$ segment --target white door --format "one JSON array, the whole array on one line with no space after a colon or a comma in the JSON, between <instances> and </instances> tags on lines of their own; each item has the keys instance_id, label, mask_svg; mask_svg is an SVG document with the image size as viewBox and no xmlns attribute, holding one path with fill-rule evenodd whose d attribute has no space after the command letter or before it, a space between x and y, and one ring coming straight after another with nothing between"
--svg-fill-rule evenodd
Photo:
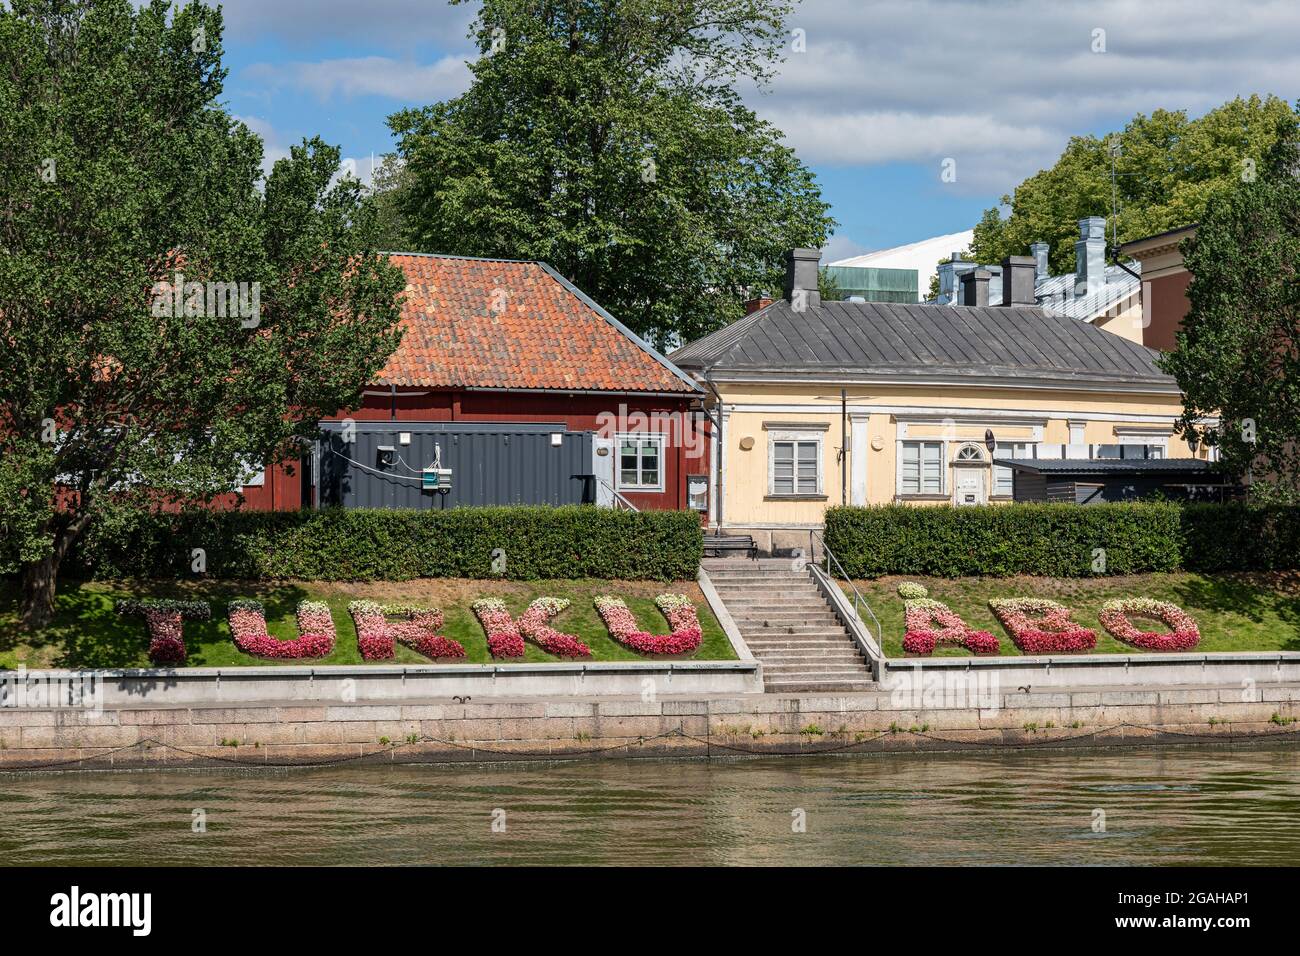
<instances>
[{"instance_id":1,"label":"white door","mask_svg":"<svg viewBox=\"0 0 1300 956\"><path fill-rule=\"evenodd\" d=\"M595 493L597 507L613 507L614 503L613 489L614 485L615 439L596 435L593 439L593 454L592 473L597 476Z\"/></svg>"},{"instance_id":2,"label":"white door","mask_svg":"<svg viewBox=\"0 0 1300 956\"><path fill-rule=\"evenodd\" d=\"M954 469L955 473L955 505L964 506L985 504L987 500L985 480L985 468L963 468L959 467Z\"/></svg>"},{"instance_id":3,"label":"white door","mask_svg":"<svg viewBox=\"0 0 1300 956\"><path fill-rule=\"evenodd\" d=\"M868 422L864 420L853 420L851 428L851 438L850 445L851 453L850 480L851 505L867 505L867 477Z\"/></svg>"}]
</instances>

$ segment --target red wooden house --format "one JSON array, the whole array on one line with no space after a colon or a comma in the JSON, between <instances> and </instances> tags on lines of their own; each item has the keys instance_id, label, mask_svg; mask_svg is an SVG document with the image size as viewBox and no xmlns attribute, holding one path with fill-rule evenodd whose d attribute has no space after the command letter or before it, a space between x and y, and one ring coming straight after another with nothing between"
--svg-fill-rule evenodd
<instances>
[{"instance_id":1,"label":"red wooden house","mask_svg":"<svg viewBox=\"0 0 1300 956\"><path fill-rule=\"evenodd\" d=\"M247 509L280 510L327 506L443 508L458 505L525 503L630 503L639 508L706 509L707 433L698 385L544 262L396 253L391 258L408 276L402 319L403 341L364 396L361 405L324 423L324 435L301 461L268 468L243 489Z\"/></svg>"}]
</instances>

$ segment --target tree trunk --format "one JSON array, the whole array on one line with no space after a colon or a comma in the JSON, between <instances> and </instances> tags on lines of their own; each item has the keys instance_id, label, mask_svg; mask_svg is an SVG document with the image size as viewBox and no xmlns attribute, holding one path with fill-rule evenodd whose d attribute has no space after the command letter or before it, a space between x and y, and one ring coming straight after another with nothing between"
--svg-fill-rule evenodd
<instances>
[{"instance_id":1,"label":"tree trunk","mask_svg":"<svg viewBox=\"0 0 1300 956\"><path fill-rule=\"evenodd\" d=\"M90 518L89 513L83 513L55 532L50 553L41 559L24 565L22 569L21 582L22 591L19 623L20 629L28 631L39 631L49 626L53 621L59 571L63 560L72 546L89 524Z\"/></svg>"},{"instance_id":2,"label":"tree trunk","mask_svg":"<svg viewBox=\"0 0 1300 956\"><path fill-rule=\"evenodd\" d=\"M41 631L53 622L58 573L61 556L56 548L55 552L38 561L27 563L22 570L22 595L20 617L20 627L27 631Z\"/></svg>"}]
</instances>

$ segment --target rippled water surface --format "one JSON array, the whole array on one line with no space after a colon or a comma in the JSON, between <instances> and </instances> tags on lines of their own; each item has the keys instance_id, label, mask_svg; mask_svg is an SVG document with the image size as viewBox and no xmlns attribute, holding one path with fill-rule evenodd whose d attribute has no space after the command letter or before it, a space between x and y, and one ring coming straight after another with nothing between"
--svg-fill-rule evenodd
<instances>
[{"instance_id":1,"label":"rippled water surface","mask_svg":"<svg viewBox=\"0 0 1300 956\"><path fill-rule=\"evenodd\" d=\"M1300 860L1300 748L779 758L738 761L611 761L539 765L362 767L268 771L154 771L0 776L0 861L21 864L862 864L1299 864ZM206 833L193 833L194 810L205 811ZM505 832L492 832L496 810L504 811ZM807 832L791 832L799 810L803 810Z\"/></svg>"}]
</instances>

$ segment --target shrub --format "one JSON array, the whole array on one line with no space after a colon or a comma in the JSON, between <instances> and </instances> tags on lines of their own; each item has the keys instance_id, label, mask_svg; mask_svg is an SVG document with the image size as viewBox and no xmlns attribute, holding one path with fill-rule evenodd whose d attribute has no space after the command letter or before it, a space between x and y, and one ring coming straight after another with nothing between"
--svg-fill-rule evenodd
<instances>
[{"instance_id":1,"label":"shrub","mask_svg":"<svg viewBox=\"0 0 1300 956\"><path fill-rule=\"evenodd\" d=\"M826 512L825 540L850 576L870 578L890 574L944 577L1028 575L1074 577L1177 571L1283 570L1300 567L1300 507L1137 502L1080 506L1065 504L1020 504L973 507L917 507L902 505L835 507Z\"/></svg>"},{"instance_id":2,"label":"shrub","mask_svg":"<svg viewBox=\"0 0 1300 956\"><path fill-rule=\"evenodd\" d=\"M1199 504L1185 506L1182 514L1183 568L1197 572L1293 570L1300 567L1300 506L1250 506L1239 502L1225 505Z\"/></svg>"},{"instance_id":3,"label":"shrub","mask_svg":"<svg viewBox=\"0 0 1300 956\"><path fill-rule=\"evenodd\" d=\"M290 512L219 512L195 510L169 514L144 512L93 528L72 557L72 568L99 578L189 578L193 548L204 549L208 576L227 579L378 580L400 581L426 577L506 578L516 580L591 578L670 581L695 578L704 544L696 512L650 511L632 512L581 506L512 506L431 511L342 509Z\"/></svg>"}]
</instances>

